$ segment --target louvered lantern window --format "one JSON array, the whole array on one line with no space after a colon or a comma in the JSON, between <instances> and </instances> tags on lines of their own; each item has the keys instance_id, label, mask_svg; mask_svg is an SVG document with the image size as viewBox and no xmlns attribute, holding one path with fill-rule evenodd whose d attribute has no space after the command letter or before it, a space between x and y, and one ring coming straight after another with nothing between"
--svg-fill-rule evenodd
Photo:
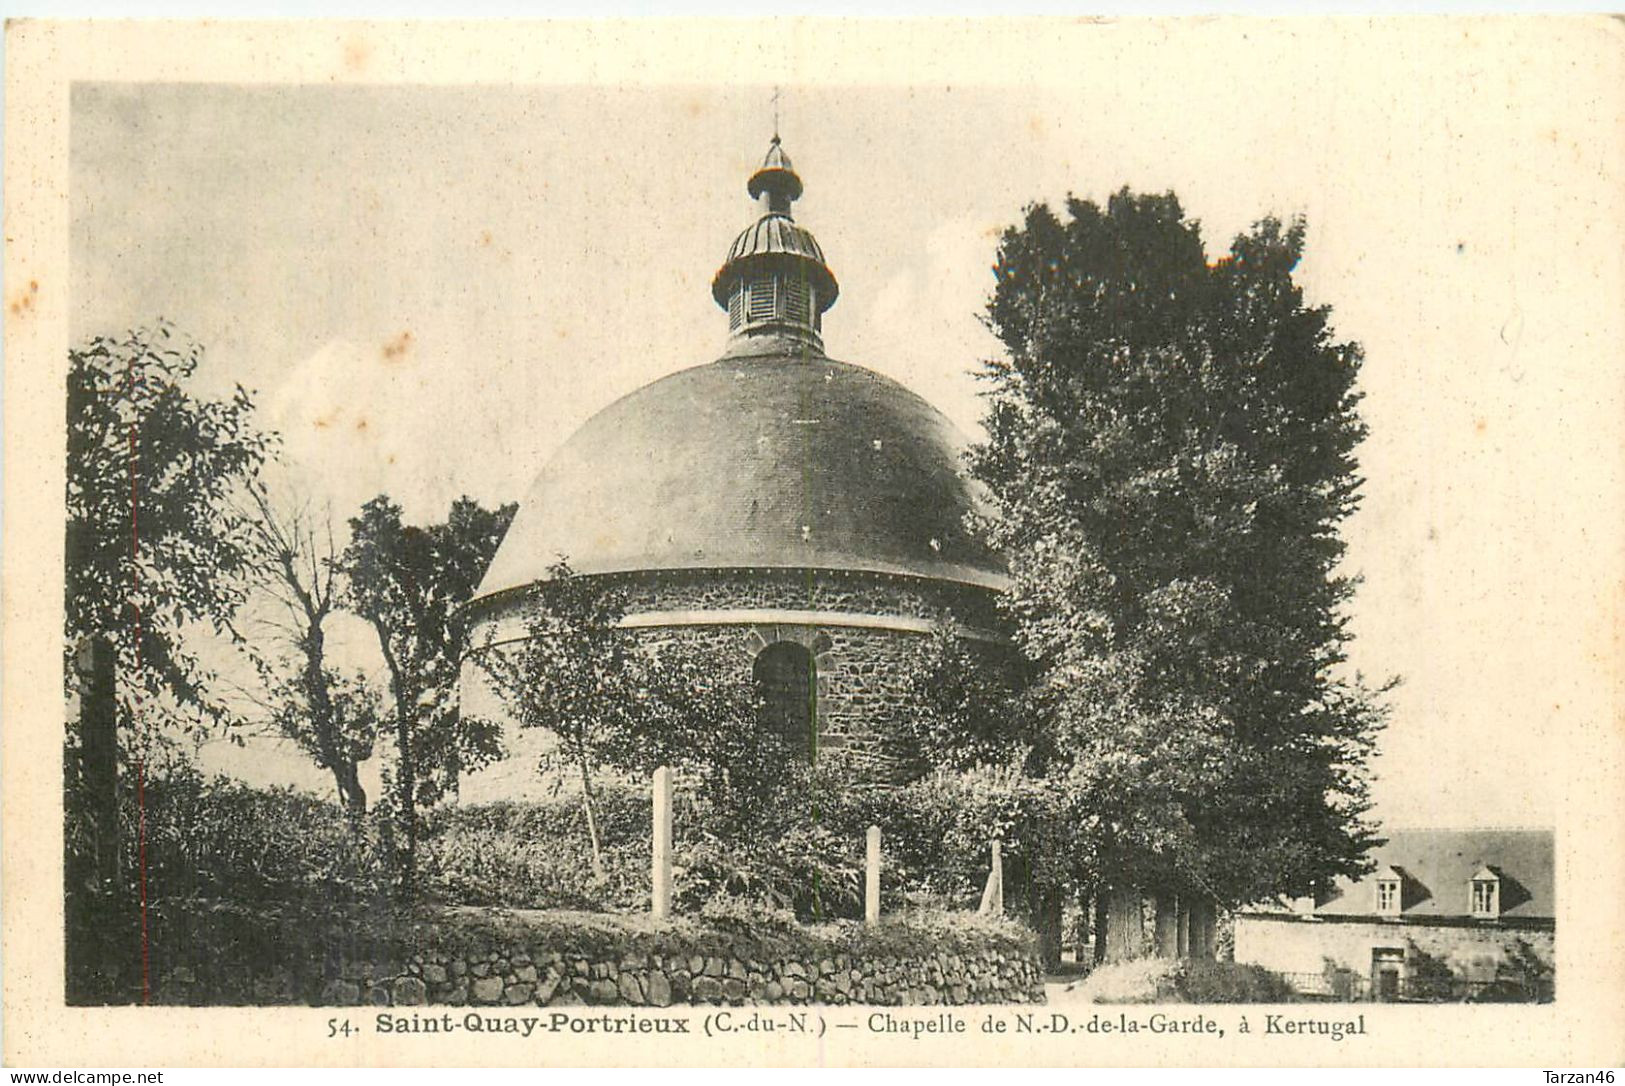
<instances>
[{"instance_id":1,"label":"louvered lantern window","mask_svg":"<svg viewBox=\"0 0 1625 1086\"><path fill-rule=\"evenodd\" d=\"M784 315L787 320L804 325L809 319L809 290L805 280L791 276L783 281L785 297Z\"/></svg>"},{"instance_id":2,"label":"louvered lantern window","mask_svg":"<svg viewBox=\"0 0 1625 1086\"><path fill-rule=\"evenodd\" d=\"M728 310L730 331L738 331L743 321L746 289L743 283L737 283L730 296Z\"/></svg>"},{"instance_id":3,"label":"louvered lantern window","mask_svg":"<svg viewBox=\"0 0 1625 1086\"><path fill-rule=\"evenodd\" d=\"M748 320L752 323L772 320L775 316L775 295L774 286L775 280L771 277L762 277L751 280L748 309Z\"/></svg>"}]
</instances>

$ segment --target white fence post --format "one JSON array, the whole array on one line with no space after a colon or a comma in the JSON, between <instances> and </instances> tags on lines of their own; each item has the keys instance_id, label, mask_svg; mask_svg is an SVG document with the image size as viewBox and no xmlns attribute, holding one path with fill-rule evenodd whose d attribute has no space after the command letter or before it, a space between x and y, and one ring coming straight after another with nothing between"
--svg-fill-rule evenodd
<instances>
[{"instance_id":1,"label":"white fence post","mask_svg":"<svg viewBox=\"0 0 1625 1086\"><path fill-rule=\"evenodd\" d=\"M996 839L991 842L991 867L978 912L984 915L1002 916L1004 912L1004 903L1002 869L1002 842Z\"/></svg>"},{"instance_id":2,"label":"white fence post","mask_svg":"<svg viewBox=\"0 0 1625 1086\"><path fill-rule=\"evenodd\" d=\"M871 825L867 832L865 896L865 924L873 925L878 923L880 914L881 831L879 827Z\"/></svg>"},{"instance_id":3,"label":"white fence post","mask_svg":"<svg viewBox=\"0 0 1625 1086\"><path fill-rule=\"evenodd\" d=\"M655 920L669 919L671 906L671 849L672 845L671 808L672 770L668 767L661 767L653 773L652 869L652 891L651 914Z\"/></svg>"}]
</instances>

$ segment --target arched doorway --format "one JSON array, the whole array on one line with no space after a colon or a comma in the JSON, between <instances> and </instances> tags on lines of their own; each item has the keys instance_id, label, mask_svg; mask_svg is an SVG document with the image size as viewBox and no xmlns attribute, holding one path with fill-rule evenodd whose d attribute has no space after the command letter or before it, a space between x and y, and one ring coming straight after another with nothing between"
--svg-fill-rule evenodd
<instances>
[{"instance_id":1,"label":"arched doorway","mask_svg":"<svg viewBox=\"0 0 1625 1086\"><path fill-rule=\"evenodd\" d=\"M765 703L765 726L781 737L793 755L811 761L817 750L817 665L809 648L792 641L781 641L770 645L757 655L753 668L753 677Z\"/></svg>"}]
</instances>

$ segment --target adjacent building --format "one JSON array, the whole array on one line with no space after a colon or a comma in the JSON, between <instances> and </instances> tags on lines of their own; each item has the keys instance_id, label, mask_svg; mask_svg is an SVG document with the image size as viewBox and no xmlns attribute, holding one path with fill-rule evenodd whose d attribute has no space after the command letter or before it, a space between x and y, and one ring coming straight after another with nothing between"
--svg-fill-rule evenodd
<instances>
[{"instance_id":1,"label":"adjacent building","mask_svg":"<svg viewBox=\"0 0 1625 1086\"><path fill-rule=\"evenodd\" d=\"M1242 911L1235 920L1235 957L1286 975L1302 992L1346 998L1399 999L1551 999L1555 961L1554 834L1549 829L1417 829L1392 831L1386 843L1373 852L1374 870L1361 880L1342 880L1323 898Z\"/></svg>"}]
</instances>

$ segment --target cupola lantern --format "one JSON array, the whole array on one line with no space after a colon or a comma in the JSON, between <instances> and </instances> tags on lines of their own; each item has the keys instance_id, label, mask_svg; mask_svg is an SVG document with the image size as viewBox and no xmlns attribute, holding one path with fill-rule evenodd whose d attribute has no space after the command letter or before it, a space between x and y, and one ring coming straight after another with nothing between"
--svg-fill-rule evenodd
<instances>
[{"instance_id":1,"label":"cupola lantern","mask_svg":"<svg viewBox=\"0 0 1625 1086\"><path fill-rule=\"evenodd\" d=\"M738 235L712 285L713 299L729 314L730 354L771 352L777 339L787 353L805 352L822 355L821 316L837 298L838 285L814 236L793 221L792 205L803 193L802 183L776 134L760 168L748 179L747 192L759 204L760 218Z\"/></svg>"}]
</instances>

